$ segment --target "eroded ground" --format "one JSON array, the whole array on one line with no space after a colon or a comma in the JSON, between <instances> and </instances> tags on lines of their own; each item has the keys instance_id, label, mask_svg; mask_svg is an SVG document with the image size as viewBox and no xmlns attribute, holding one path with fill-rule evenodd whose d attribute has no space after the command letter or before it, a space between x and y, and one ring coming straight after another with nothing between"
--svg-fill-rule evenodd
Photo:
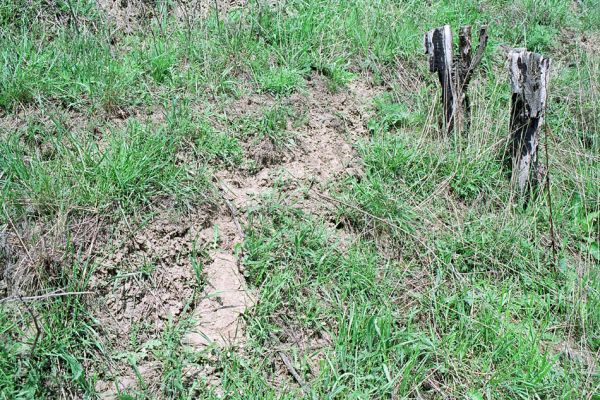
<instances>
[{"instance_id":1,"label":"eroded ground","mask_svg":"<svg viewBox=\"0 0 600 400\"><path fill-rule=\"evenodd\" d=\"M132 232L127 222L120 224L121 233L114 236L125 238L112 247L99 251L91 288L97 295L95 316L102 326L102 332L114 352L135 351L137 345L158 340L169 322L175 321L184 315L192 319L181 339L183 344L198 352L207 351L215 347L236 349L242 354L246 339L244 315L256 301L256 296L245 282L241 260L244 229L248 223L247 215L260 206L263 197L284 194L287 203L308 213L326 218L332 207L310 189L326 195L328 184L343 176L360 176L362 172L353 143L367 135L367 122L372 114L372 100L384 89L375 86L366 75L338 92L330 92L322 76L312 75L305 90L286 99L283 104L300 116L301 124L295 128L290 122L286 128L293 139L289 146L278 149L268 139L247 148L259 166L255 173L226 170L216 173L222 200L215 210L194 211L181 216L166 209ZM104 397L115 395L117 386L120 390L140 389L140 382L151 388L159 388L162 374L157 370L160 365L149 355L137 361L137 373L128 366L114 369L97 383L97 388ZM239 99L226 106L225 114L230 118L260 118L265 109L273 106L277 100L268 94ZM296 340L304 352L319 350L324 339L310 335ZM280 365L273 379L295 384L279 357L274 357L274 362ZM218 386L218 374L214 376L196 367L187 377L192 381L199 375ZM135 331L135 346L121 339L131 337Z\"/></svg>"}]
</instances>

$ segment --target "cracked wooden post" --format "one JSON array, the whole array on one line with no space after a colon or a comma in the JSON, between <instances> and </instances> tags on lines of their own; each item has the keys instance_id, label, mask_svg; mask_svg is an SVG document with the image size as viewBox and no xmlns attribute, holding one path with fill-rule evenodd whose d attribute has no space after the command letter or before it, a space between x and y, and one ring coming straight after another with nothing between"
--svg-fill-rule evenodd
<instances>
[{"instance_id":1,"label":"cracked wooden post","mask_svg":"<svg viewBox=\"0 0 600 400\"><path fill-rule=\"evenodd\" d=\"M479 29L479 42L474 56L472 55L471 32L471 26L462 26L459 31L459 53L457 59L453 57L453 43L451 30L449 25L430 30L425 36L425 52L429 55L430 72L437 72L442 90L442 101L444 113L444 127L446 132L450 132L457 126L461 127L463 120L469 121L470 107L467 92L467 88L475 69L482 59L488 38L486 26Z\"/></svg>"},{"instance_id":2,"label":"cracked wooden post","mask_svg":"<svg viewBox=\"0 0 600 400\"><path fill-rule=\"evenodd\" d=\"M454 123L454 114L456 98L455 89L452 78L453 72L452 41L452 33L449 25L430 30L425 36L425 51L429 58L429 66L430 72L437 72L439 81L442 88L442 100L444 115L444 127L447 132L452 131Z\"/></svg>"},{"instance_id":3,"label":"cracked wooden post","mask_svg":"<svg viewBox=\"0 0 600 400\"><path fill-rule=\"evenodd\" d=\"M544 178L538 160L537 151L539 139L539 131L543 123L547 97L547 86L549 75L550 60L537 53L530 52L523 48L511 49L508 54L511 89L512 93L510 127L511 136L510 141L510 150L513 167L513 182L517 182L519 190L523 194L527 188L540 182Z\"/></svg>"}]
</instances>

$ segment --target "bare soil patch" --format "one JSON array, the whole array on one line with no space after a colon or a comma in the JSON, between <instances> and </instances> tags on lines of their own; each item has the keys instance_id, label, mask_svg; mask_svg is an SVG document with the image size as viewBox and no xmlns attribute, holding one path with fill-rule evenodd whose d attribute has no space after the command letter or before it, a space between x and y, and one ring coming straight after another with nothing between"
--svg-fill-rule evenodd
<instances>
[{"instance_id":1,"label":"bare soil patch","mask_svg":"<svg viewBox=\"0 0 600 400\"><path fill-rule=\"evenodd\" d=\"M327 87L326 78L314 73L309 79L306 90L292 95L284 101L282 105L291 107L305 116L306 123L298 129L291 128L296 144L283 154L277 152L272 144L263 142L255 152L262 168L257 174L249 176L237 171L225 171L219 174L219 178L223 180L227 189L226 195L237 207L243 209L253 204L260 195L268 193L276 181L287 181L286 190L291 191L306 186L312 187L316 184L319 189L325 191L326 184L335 178L351 175L361 176L362 172L359 158L352 144L368 133L367 124L369 118L372 99L383 90L371 84L369 79L353 81L345 88L333 94ZM242 115L258 115L261 110L274 104L274 100L271 96L263 94L241 99L233 103L228 114L235 117ZM301 196L292 196L297 205L309 211L316 211L314 204L322 204L322 200L303 200Z\"/></svg>"},{"instance_id":2,"label":"bare soil patch","mask_svg":"<svg viewBox=\"0 0 600 400\"><path fill-rule=\"evenodd\" d=\"M126 33L130 33L139 28L141 22L145 19L149 19L157 12L152 1L146 0L98 0L98 5L100 9L105 15L108 23L113 24L117 29ZM248 4L248 0L219 0L215 2L214 0L193 0L184 2L177 2L171 11L173 15L182 20L191 22L206 18L210 13L217 11L220 16L235 9L244 7Z\"/></svg>"},{"instance_id":3,"label":"bare soil patch","mask_svg":"<svg viewBox=\"0 0 600 400\"><path fill-rule=\"evenodd\" d=\"M238 262L232 254L222 251L212 253L213 261L204 268L207 283L201 299L194 311L194 315L197 321L196 325L186 337L185 342L199 349L215 344L222 347L239 345L244 342L245 329L242 315L253 303L253 299L238 268Z\"/></svg>"},{"instance_id":4,"label":"bare soil patch","mask_svg":"<svg viewBox=\"0 0 600 400\"><path fill-rule=\"evenodd\" d=\"M326 78L314 73L308 81L306 90L292 95L283 101L283 105L290 107L304 115L305 124L296 129L287 124L296 143L284 152L278 152L271 143L261 143L258 150L271 155L265 156L258 173L251 175L238 171L222 171L217 176L223 189L222 196L238 210L243 224L245 213L259 207L262 197L277 191L286 202L310 214L322 216L329 223L339 239L341 248L356 240L355 236L334 220L331 204L327 204L322 198L312 192L327 194L329 182L345 176L362 176L361 162L352 144L368 134L367 123L371 115L372 99L382 92L382 88L374 87L369 80L357 80L338 92L332 93L327 87ZM310 332L296 331L293 313L288 315L283 311L286 320L280 324L284 334L273 341L272 374L269 378L273 385L289 387L298 384L292 377L293 373L283 360L290 346L296 348L308 362L310 371L303 371L310 376L318 376L318 367L323 355L323 348L330 345L330 339L322 332ZM276 104L271 96L263 94L237 100L227 114L236 117L247 115L259 117L261 111Z\"/></svg>"},{"instance_id":5,"label":"bare soil patch","mask_svg":"<svg viewBox=\"0 0 600 400\"><path fill-rule=\"evenodd\" d=\"M306 91L294 94L283 102L304 114L306 123L293 131L296 144L282 153L267 137L250 153L261 169L255 174L237 170L225 170L216 174L224 204L217 213L199 211L183 216L162 212L137 233L128 232L124 224L122 237L130 237L105 256L94 275L93 289L101 295L95 312L108 341L124 351L130 347L125 339L135 333L137 343L144 343L158 338L168 322L186 316L192 316L192 323L181 343L204 355L212 348L243 348L246 340L244 314L255 303L255 295L248 290L236 252L244 239L241 227L246 223L245 212L260 203L263 196L276 190L286 191L296 204L307 212L321 214L327 210L321 198L302 195L310 185L325 193L327 183L346 174L362 174L356 151L350 143L367 134L370 101L380 90L366 81L354 81L348 88L332 94L328 89L325 78L315 74L309 79ZM320 350L329 340L318 333L303 333L293 339L281 338L280 347L284 348L292 340L294 345L308 354L313 366L318 366ZM120 366L98 384L97 389L106 395L114 394L115 386L122 388L138 388L138 379L129 366ZM233 117L258 115L265 108L275 104L272 96L262 94L234 102L228 115ZM160 366L148 353L138 360L138 372L147 384L158 388L161 375ZM191 368L190 379L201 377L219 388L218 373ZM285 365L276 357L274 381L288 379ZM282 179L288 182L282 187L279 183Z\"/></svg>"},{"instance_id":6,"label":"bare soil patch","mask_svg":"<svg viewBox=\"0 0 600 400\"><path fill-rule=\"evenodd\" d=\"M209 227L207 216L201 212L186 217L177 219L167 215L157 217L139 232L124 236L132 236L107 255L95 272L91 287L104 297L97 315L107 333L117 336L127 335L131 331L134 324L143 324L148 329L146 339L160 331L165 321L180 314L187 302L193 299L195 282L192 254L195 245L203 246L208 238L201 237L202 231Z\"/></svg>"},{"instance_id":7,"label":"bare soil patch","mask_svg":"<svg viewBox=\"0 0 600 400\"><path fill-rule=\"evenodd\" d=\"M197 210L184 216L166 211L158 215L137 232L132 232L127 223L120 224L113 236L126 238L112 249L104 249L98 258L100 264L94 273L91 288L99 297L95 304L94 314L103 330L102 335L115 353L137 351L136 345L142 347L160 338L168 324L192 317L193 324L181 342L195 351L209 350L214 347L243 346L245 339L245 328L243 314L253 303L253 297L246 287L234 249L242 240L235 222L225 208L213 218L209 210ZM124 363L113 366L109 374L99 381L96 389L106 398L116 395L116 389L140 389L140 376L150 390L158 390L162 375L161 364L148 352L141 351L136 372ZM191 367L189 379L201 376L218 384L218 378L207 375L207 371Z\"/></svg>"},{"instance_id":8,"label":"bare soil patch","mask_svg":"<svg viewBox=\"0 0 600 400\"><path fill-rule=\"evenodd\" d=\"M179 319L193 314L197 322L185 342L199 350L214 345L220 346L240 344L244 338L243 321L240 317L252 300L250 295L246 293L245 282L237 267L237 262L232 252L236 234L234 222L226 217L212 220L204 209L184 216L165 213L157 216L138 232L127 232L124 226L122 236L128 238L104 256L94 275L91 287L99 296L95 309L95 315L103 330L103 336L113 347L115 352L136 351L132 343L143 344L158 339L168 323L176 323ZM114 395L117 385L121 389L138 388L139 380L133 370L125 365L115 366L110 375L98 383L97 390L107 397ZM150 353L142 353L138 363L138 373L146 384L158 388L161 375L161 366Z\"/></svg>"}]
</instances>

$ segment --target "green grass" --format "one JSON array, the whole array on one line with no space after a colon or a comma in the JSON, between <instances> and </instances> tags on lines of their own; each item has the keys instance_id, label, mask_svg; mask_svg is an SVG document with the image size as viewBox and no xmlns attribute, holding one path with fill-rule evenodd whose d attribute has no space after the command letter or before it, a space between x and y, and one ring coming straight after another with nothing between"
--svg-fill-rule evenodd
<instances>
[{"instance_id":1,"label":"green grass","mask_svg":"<svg viewBox=\"0 0 600 400\"><path fill-rule=\"evenodd\" d=\"M291 93L301 86L303 79L302 74L298 71L283 67L281 68L272 68L259 77L259 85L263 91L269 92L278 95L285 95Z\"/></svg>"},{"instance_id":2,"label":"green grass","mask_svg":"<svg viewBox=\"0 0 600 400\"><path fill-rule=\"evenodd\" d=\"M170 398L324 398L596 399L600 386L597 355L600 348L600 188L600 58L598 54L600 17L598 0L371 1L289 0L272 5L256 0L239 9L179 21L174 15L175 2L148 3L145 16L138 16L127 33L110 22L95 1L77 0L52 2L0 0L0 295L13 294L12 274L16 264L30 281L18 290L26 297L57 290L86 292L99 264L71 230L53 236L48 232L88 221L103 221L97 245L100 253L122 238L110 236L118 221L145 221L165 209L181 214L221 202L214 184L223 169L252 176L253 148L268 139L282 154L296 147L296 132L304 128L307 110L301 102L287 101L307 93L314 73L326 77L330 96L364 79L386 90L362 106L372 111L367 135L354 142L363 172L360 176L339 176L326 186L338 206L325 218L296 208L292 192L319 190L278 181L274 192L245 214L245 240L239 249L248 284L257 293L258 303L247 313L248 341L244 347L193 353L181 340L190 327L192 298L180 318L167 321L159 334L144 343L136 327L129 333L127 354L116 354L93 314L94 295L56 297L24 304L17 299L0 303L0 398L96 398L95 382L106 377L112 364L134 372L147 356L159 369L153 382L145 382L138 370L138 389L122 391L120 399ZM505 162L510 96L502 46L527 47L552 58L547 126L541 138L542 163L549 152L552 216L548 208L548 190L539 189L525 208L509 182L510 171ZM440 134L437 78L429 73L422 47L422 33L442 24L489 26L490 43L470 90L473 117L468 132L446 138ZM221 381L217 389L201 374L190 380L189 369L213 367ZM65 256L39 253L40 244L57 236ZM303 390L282 364L279 352L285 353L307 385ZM230 108L255 97L269 100L249 114ZM552 250L549 219L553 220L557 253ZM201 290L201 263L194 260L194 272Z\"/></svg>"},{"instance_id":3,"label":"green grass","mask_svg":"<svg viewBox=\"0 0 600 400\"><path fill-rule=\"evenodd\" d=\"M4 305L0 311L0 319L2 326L3 345L0 354L0 393L3 398L30 398L53 397L57 392L67 396L77 396L92 389L85 371L84 363L90 358L101 356L102 350L98 335L95 329L93 318L87 309L86 303L78 296L71 297L59 297L40 303L34 302L27 306L15 301ZM87 269L84 265L73 264L62 270L52 283L58 287L64 287L66 291L81 291L89 277L83 275ZM23 325L23 319L35 319L35 325ZM23 312L15 312L15 307L21 307Z\"/></svg>"},{"instance_id":4,"label":"green grass","mask_svg":"<svg viewBox=\"0 0 600 400\"><path fill-rule=\"evenodd\" d=\"M31 147L20 143L20 134L11 135L0 148L0 161L7 166L3 180L4 201L20 203L27 201L37 213L52 215L64 211L63 207L92 207L102 210L115 204L127 208L148 203L155 197L165 193L183 197L204 181L200 178L191 177L184 168L175 164L176 138L164 134L163 130L133 122L124 129L110 132L101 144L90 140L83 140L72 133L59 131L55 136L50 135L39 139L51 149L42 154L33 143Z\"/></svg>"},{"instance_id":5,"label":"green grass","mask_svg":"<svg viewBox=\"0 0 600 400\"><path fill-rule=\"evenodd\" d=\"M243 139L259 142L265 139L271 140L277 147L282 147L294 140L292 135L288 130L288 123L295 126L301 120L301 116L298 111L276 102L274 105L261 108L256 115L246 115L235 118L231 121L231 129L236 132Z\"/></svg>"}]
</instances>

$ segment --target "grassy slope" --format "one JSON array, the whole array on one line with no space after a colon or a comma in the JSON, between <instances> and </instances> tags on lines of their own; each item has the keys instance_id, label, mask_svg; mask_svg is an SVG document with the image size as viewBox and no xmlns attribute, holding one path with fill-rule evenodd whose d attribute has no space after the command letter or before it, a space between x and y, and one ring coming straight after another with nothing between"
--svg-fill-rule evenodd
<instances>
[{"instance_id":1,"label":"grassy slope","mask_svg":"<svg viewBox=\"0 0 600 400\"><path fill-rule=\"evenodd\" d=\"M250 284L258 289L261 300L248 317L250 341L244 354L222 352L216 364L221 373L223 390L232 398L298 398L298 386L278 387L269 382L274 360L272 332L322 333L331 343L319 353L318 368L311 353L291 344L289 350L296 368L310 383L308 398L456 397L461 398L587 398L597 392L599 381L585 354L596 355L600 347L600 277L598 273L600 109L599 4L595 1L435 1L288 1L281 8L259 7L253 2L245 10L180 25L164 16L162 2L143 32L129 35L107 31L96 6L83 0L52 3L0 1L0 105L3 120L0 129L0 222L6 228L27 222L51 226L57 221L100 216L109 219L146 214L157 199L169 198L179 207L211 201L206 195L214 170L247 165L236 128L218 126L218 105L230 98L265 91L281 97L299 89L312 69L327 75L335 88L365 71L393 90L375 101L376 117L369 123L373 134L356 145L364 163L365 177L332 183L332 193L380 219L371 218L351 207L340 207L337 215L361 236L346 250L321 220L268 199L247 228L244 259ZM84 300L69 296L31 304L29 311L16 303L0 308L0 398L27 398L92 395L103 344ZM548 120L552 134L542 140L550 154L555 228L561 249L555 266L550 248L549 217L544 194L524 210L515 202L501 158L508 119L509 90L499 45L526 46L553 58ZM472 84L473 121L469 138L438 139L434 113L436 87L421 51L421 34L441 24L488 23L491 39L479 79ZM185 398L198 390L205 398L215 394L201 384L192 386L182 378L184 365L203 362L180 346L181 325L166 331L159 357L165 367L160 397ZM66 245L67 253L52 270L42 269L33 289L85 290L91 271L73 246ZM265 115L265 129L249 128L249 135L283 135L271 126L281 116ZM31 355L33 315L44 332ZM128 124L114 124L115 115L132 114ZM193 162L180 164L174 155L183 150ZM143 116L159 111L166 117L154 123ZM129 393L141 398L149 393Z\"/></svg>"}]
</instances>

